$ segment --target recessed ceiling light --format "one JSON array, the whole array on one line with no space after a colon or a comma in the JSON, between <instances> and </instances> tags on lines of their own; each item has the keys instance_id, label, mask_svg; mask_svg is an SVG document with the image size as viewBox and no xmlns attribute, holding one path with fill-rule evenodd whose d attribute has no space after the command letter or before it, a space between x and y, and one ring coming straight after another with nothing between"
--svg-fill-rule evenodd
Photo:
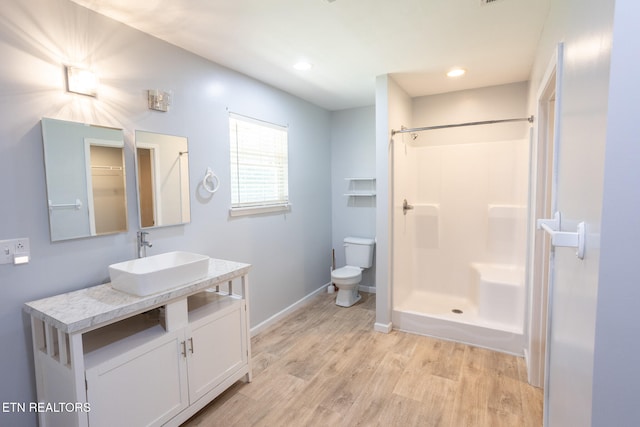
<instances>
[{"instance_id":1,"label":"recessed ceiling light","mask_svg":"<svg viewBox=\"0 0 640 427\"><path fill-rule=\"evenodd\" d=\"M455 68L451 70L447 73L448 78L449 77L458 77L464 75L466 72L466 70L461 68Z\"/></svg>"},{"instance_id":2,"label":"recessed ceiling light","mask_svg":"<svg viewBox=\"0 0 640 427\"><path fill-rule=\"evenodd\" d=\"M300 61L296 63L292 66L297 70L304 71L308 70L312 68L312 64L306 61Z\"/></svg>"}]
</instances>

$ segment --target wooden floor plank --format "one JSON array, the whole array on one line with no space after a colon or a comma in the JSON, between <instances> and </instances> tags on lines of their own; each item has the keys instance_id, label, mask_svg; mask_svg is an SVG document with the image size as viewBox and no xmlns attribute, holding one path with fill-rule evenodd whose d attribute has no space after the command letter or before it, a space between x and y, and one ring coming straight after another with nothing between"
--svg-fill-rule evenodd
<instances>
[{"instance_id":1,"label":"wooden floor plank","mask_svg":"<svg viewBox=\"0 0 640 427\"><path fill-rule=\"evenodd\" d=\"M363 390L358 397L345 416L343 425L356 426L365 426L376 425L381 416L388 397L393 394L394 388L405 368L407 361L407 357L393 352L387 352L381 361L377 369L362 386Z\"/></svg>"},{"instance_id":2,"label":"wooden floor plank","mask_svg":"<svg viewBox=\"0 0 640 427\"><path fill-rule=\"evenodd\" d=\"M490 380L481 373L464 370L459 381L455 397L453 401L453 411L451 427L478 427L489 426L488 421L488 407Z\"/></svg>"},{"instance_id":3,"label":"wooden floor plank","mask_svg":"<svg viewBox=\"0 0 640 427\"><path fill-rule=\"evenodd\" d=\"M373 331L375 316L375 294L363 294L363 299L351 308L335 306L335 294L318 294L311 304L295 312L252 339L254 376L251 384L237 383L183 425L187 427L232 426L284 426L288 427L327 426L350 426L537 427L542 425L542 390L527 385L525 363L521 358L467 345L395 331L385 334Z\"/></svg>"}]
</instances>

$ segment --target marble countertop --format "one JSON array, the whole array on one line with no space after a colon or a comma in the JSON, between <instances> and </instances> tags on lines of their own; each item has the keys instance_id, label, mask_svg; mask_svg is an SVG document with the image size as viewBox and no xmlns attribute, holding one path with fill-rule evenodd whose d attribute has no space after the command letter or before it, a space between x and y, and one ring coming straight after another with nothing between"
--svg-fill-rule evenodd
<instances>
[{"instance_id":1,"label":"marble countertop","mask_svg":"<svg viewBox=\"0 0 640 427\"><path fill-rule=\"evenodd\" d=\"M183 297L188 296L240 276L247 274L251 266L247 264L210 258L208 275L203 278L173 289L142 297L129 294L113 289L109 283L91 287L30 302L24 305L25 312L54 326L63 332L72 333L84 332L136 313L145 311Z\"/></svg>"}]
</instances>

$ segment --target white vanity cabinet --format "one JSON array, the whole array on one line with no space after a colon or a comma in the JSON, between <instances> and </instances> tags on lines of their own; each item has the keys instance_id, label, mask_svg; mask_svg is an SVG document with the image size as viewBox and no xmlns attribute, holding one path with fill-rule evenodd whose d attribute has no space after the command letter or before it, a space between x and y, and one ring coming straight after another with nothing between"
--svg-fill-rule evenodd
<instances>
[{"instance_id":1,"label":"white vanity cabinet","mask_svg":"<svg viewBox=\"0 0 640 427\"><path fill-rule=\"evenodd\" d=\"M186 386L187 380L183 367L184 363L178 349L183 338L177 333L167 333L153 340L131 348L121 354L106 358L94 365L89 357L85 358L86 394L90 407L88 414L89 425L106 427L131 425L136 426L159 425L168 421L188 406Z\"/></svg>"},{"instance_id":2,"label":"white vanity cabinet","mask_svg":"<svg viewBox=\"0 0 640 427\"><path fill-rule=\"evenodd\" d=\"M218 296L207 293L200 293L188 299L189 313L189 321L184 343L189 381L189 401L196 401L207 394L231 374L247 364L248 353L247 349L248 343L245 308L243 304L229 300L216 300ZM217 363L210 363L213 359Z\"/></svg>"},{"instance_id":3,"label":"white vanity cabinet","mask_svg":"<svg viewBox=\"0 0 640 427\"><path fill-rule=\"evenodd\" d=\"M251 381L250 340L248 314L248 265L211 259L208 277L180 288L145 297L137 297L114 290L107 284L25 304L32 320L38 402L62 402L85 405L81 410L39 413L40 426L134 426L179 425L240 379Z\"/></svg>"}]
</instances>

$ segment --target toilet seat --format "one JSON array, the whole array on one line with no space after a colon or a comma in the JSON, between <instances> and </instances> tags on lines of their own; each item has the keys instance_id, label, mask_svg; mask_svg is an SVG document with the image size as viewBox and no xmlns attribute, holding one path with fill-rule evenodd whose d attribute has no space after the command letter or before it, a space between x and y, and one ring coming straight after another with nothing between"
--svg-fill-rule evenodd
<instances>
[{"instance_id":1,"label":"toilet seat","mask_svg":"<svg viewBox=\"0 0 640 427\"><path fill-rule=\"evenodd\" d=\"M332 271L331 275L333 282L339 286L358 284L362 279L362 270L360 267L350 266L345 266Z\"/></svg>"}]
</instances>

